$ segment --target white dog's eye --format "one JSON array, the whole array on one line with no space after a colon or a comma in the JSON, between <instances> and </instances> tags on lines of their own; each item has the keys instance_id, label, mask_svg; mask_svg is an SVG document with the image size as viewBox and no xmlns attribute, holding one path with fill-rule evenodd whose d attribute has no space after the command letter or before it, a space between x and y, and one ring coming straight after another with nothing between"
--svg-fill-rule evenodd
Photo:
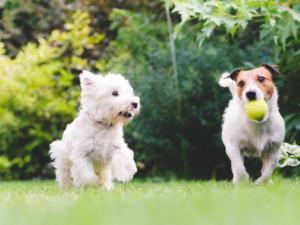
<instances>
[{"instance_id":1,"label":"white dog's eye","mask_svg":"<svg viewBox=\"0 0 300 225\"><path fill-rule=\"evenodd\" d=\"M117 96L118 96L118 92L116 91L115 90L112 94L112 95Z\"/></svg>"}]
</instances>

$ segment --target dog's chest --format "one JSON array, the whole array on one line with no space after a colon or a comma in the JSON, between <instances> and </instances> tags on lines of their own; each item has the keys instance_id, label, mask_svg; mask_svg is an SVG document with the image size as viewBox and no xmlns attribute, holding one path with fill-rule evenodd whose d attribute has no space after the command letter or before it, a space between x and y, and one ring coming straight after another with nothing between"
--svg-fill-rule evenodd
<instances>
[{"instance_id":1,"label":"dog's chest","mask_svg":"<svg viewBox=\"0 0 300 225\"><path fill-rule=\"evenodd\" d=\"M116 151L115 150L120 148L120 140L122 140L122 136L119 131L118 133L116 130L101 130L97 132L95 132L92 136L91 134L92 144L91 149L89 153L88 152L88 156L92 161L97 162L99 161L104 162L109 161L112 152Z\"/></svg>"},{"instance_id":2,"label":"dog's chest","mask_svg":"<svg viewBox=\"0 0 300 225\"><path fill-rule=\"evenodd\" d=\"M272 139L272 135L266 130L260 129L262 130L246 131L245 130L244 137L240 142L241 146L241 150L243 151L244 155L251 158L252 157L260 157L263 151L267 151L272 144L273 143Z\"/></svg>"}]
</instances>

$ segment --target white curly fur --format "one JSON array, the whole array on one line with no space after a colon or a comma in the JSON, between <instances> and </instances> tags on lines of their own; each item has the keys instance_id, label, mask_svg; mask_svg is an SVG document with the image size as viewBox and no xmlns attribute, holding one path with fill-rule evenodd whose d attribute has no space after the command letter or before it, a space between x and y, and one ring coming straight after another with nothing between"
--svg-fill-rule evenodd
<instances>
[{"instance_id":1,"label":"white curly fur","mask_svg":"<svg viewBox=\"0 0 300 225\"><path fill-rule=\"evenodd\" d=\"M62 140L54 141L50 146L50 157L54 160L53 164L56 169L56 178L61 188L83 188L89 186L104 186L108 191L113 187L112 180L115 179L121 182L129 182L137 171L136 165L133 158L134 154L127 146L123 138L123 125L129 123L140 110L140 101L138 97L134 95L133 90L128 81L120 75L110 74L105 76L95 75L87 71L83 71L80 77L82 91L81 96L81 102L82 108L78 116L64 131ZM116 96L111 93L116 92L119 94Z\"/></svg>"}]
</instances>

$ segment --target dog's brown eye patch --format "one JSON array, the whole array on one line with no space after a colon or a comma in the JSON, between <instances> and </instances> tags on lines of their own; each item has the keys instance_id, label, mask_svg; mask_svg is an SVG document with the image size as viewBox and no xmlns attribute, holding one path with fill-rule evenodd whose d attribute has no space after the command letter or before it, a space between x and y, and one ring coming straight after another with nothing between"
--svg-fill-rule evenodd
<instances>
[{"instance_id":1,"label":"dog's brown eye patch","mask_svg":"<svg viewBox=\"0 0 300 225\"><path fill-rule=\"evenodd\" d=\"M259 77L258 80L259 82L263 83L265 80L265 78L263 77Z\"/></svg>"},{"instance_id":2,"label":"dog's brown eye patch","mask_svg":"<svg viewBox=\"0 0 300 225\"><path fill-rule=\"evenodd\" d=\"M238 84L239 87L242 87L246 84L242 81L240 81Z\"/></svg>"},{"instance_id":3,"label":"dog's brown eye patch","mask_svg":"<svg viewBox=\"0 0 300 225\"><path fill-rule=\"evenodd\" d=\"M112 94L112 95L117 96L118 96L118 92L116 91L115 90Z\"/></svg>"}]
</instances>

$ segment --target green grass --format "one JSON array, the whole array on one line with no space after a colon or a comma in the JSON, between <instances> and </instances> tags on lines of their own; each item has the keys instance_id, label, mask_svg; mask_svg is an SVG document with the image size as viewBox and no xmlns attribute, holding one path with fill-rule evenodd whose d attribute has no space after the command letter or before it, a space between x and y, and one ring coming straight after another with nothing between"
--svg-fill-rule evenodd
<instances>
[{"instance_id":1,"label":"green grass","mask_svg":"<svg viewBox=\"0 0 300 225\"><path fill-rule=\"evenodd\" d=\"M282 179L274 180L274 185L256 187L253 183L249 185L236 187L230 183L210 181L209 182L199 181L188 182L184 181L178 181L158 183L135 181L125 185L115 184L115 189L110 192L90 188L86 190L60 190L55 182L51 181L23 182L0 182L0 225L28 224L32 225L85 224L133 225L164 224L201 224L256 225L261 224L265 225L272 224L300 224L300 178L294 180Z\"/></svg>"}]
</instances>

